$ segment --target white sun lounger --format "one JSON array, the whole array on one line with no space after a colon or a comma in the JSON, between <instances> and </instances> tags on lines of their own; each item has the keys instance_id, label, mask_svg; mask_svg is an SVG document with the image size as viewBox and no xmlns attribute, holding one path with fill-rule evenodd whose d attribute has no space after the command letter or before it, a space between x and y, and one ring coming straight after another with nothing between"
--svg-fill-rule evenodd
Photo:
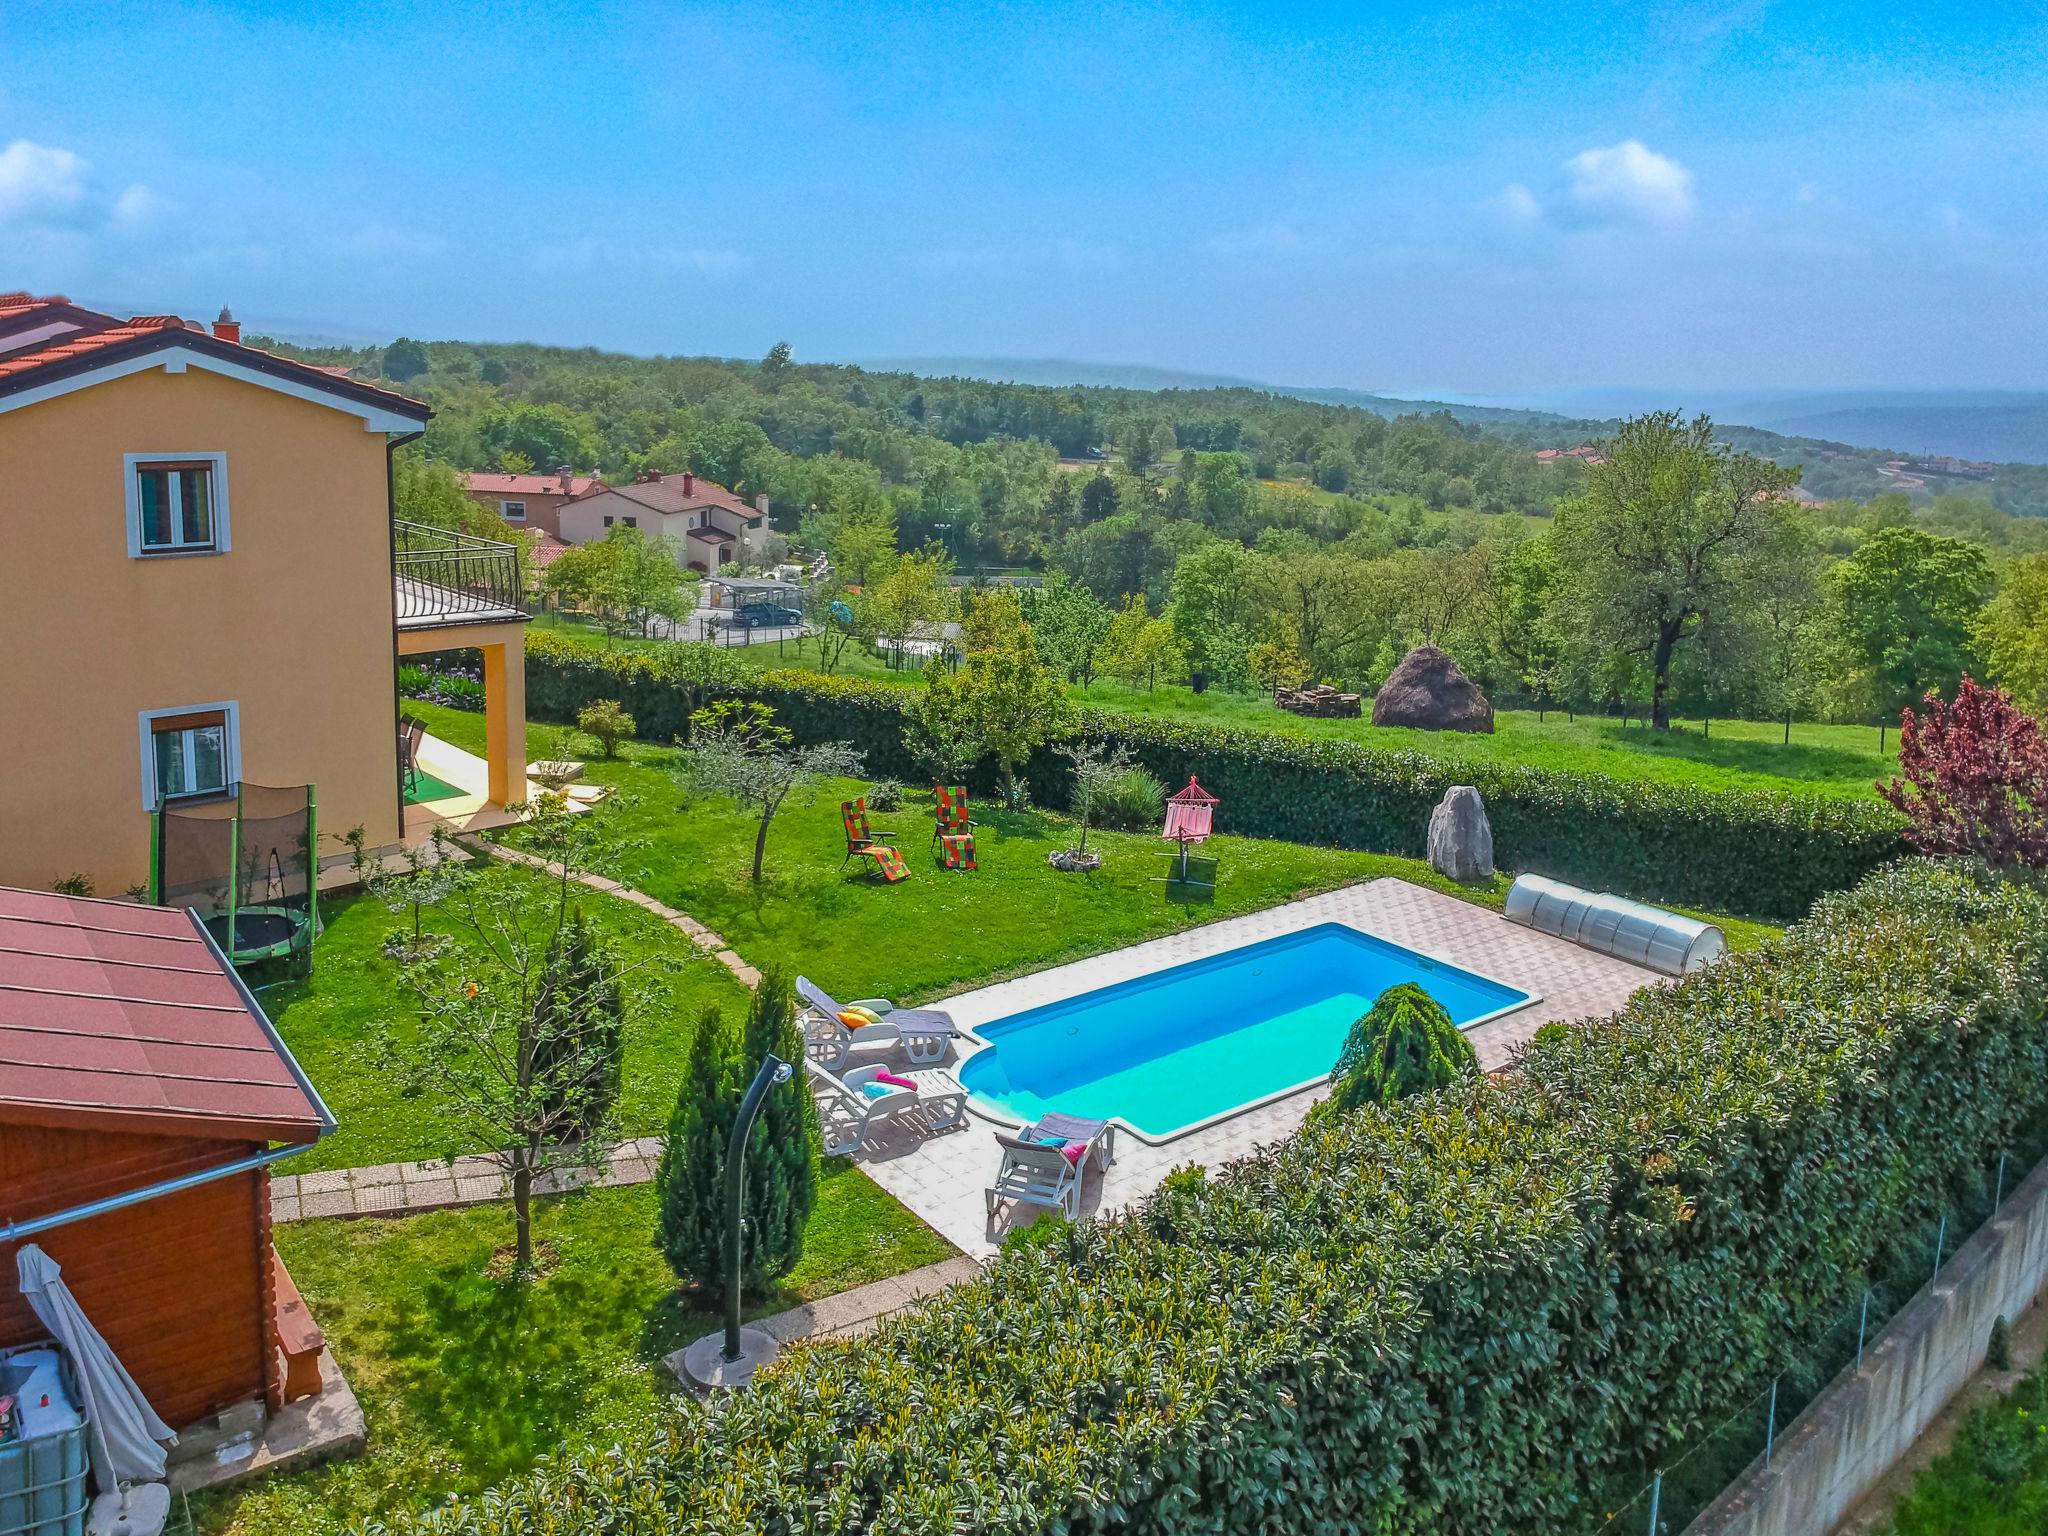
<instances>
[{"instance_id":1,"label":"white sun lounger","mask_svg":"<svg viewBox=\"0 0 2048 1536\"><path fill-rule=\"evenodd\" d=\"M996 1140L1004 1155L995 1179L985 1192L986 1213L991 1226L1004 1202L1042 1206L1062 1211L1070 1221L1079 1220L1085 1172L1092 1162L1105 1169L1113 1159L1114 1127L1103 1121L1053 1113L1013 1134L997 1133ZM1086 1149L1076 1160L1066 1156L1066 1144L1084 1142Z\"/></svg>"},{"instance_id":2,"label":"white sun lounger","mask_svg":"<svg viewBox=\"0 0 2048 1536\"><path fill-rule=\"evenodd\" d=\"M951 1016L940 1010L896 1008L887 998L861 999L852 1004L841 1004L808 979L798 976L795 989L805 1008L799 1019L804 1029L807 1055L814 1064L828 1071L838 1071L858 1049L901 1047L903 1055L915 1065L935 1065L944 1061L951 1041L959 1034ZM851 1007L861 1007L880 1016L878 1022L853 1029L839 1017Z\"/></svg>"},{"instance_id":3,"label":"white sun lounger","mask_svg":"<svg viewBox=\"0 0 2048 1536\"><path fill-rule=\"evenodd\" d=\"M924 1073L915 1091L904 1090L870 1098L862 1089L886 1069L878 1064L853 1069L842 1077L813 1065L808 1072L818 1104L824 1151L829 1156L850 1156L863 1150L870 1130L899 1122L926 1134L955 1128L966 1122L967 1093L945 1073Z\"/></svg>"}]
</instances>

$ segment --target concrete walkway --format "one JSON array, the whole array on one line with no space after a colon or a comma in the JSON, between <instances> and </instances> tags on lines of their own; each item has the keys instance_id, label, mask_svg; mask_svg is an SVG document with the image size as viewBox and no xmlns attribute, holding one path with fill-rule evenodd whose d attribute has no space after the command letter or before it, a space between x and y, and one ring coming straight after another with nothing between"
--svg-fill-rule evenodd
<instances>
[{"instance_id":1,"label":"concrete walkway","mask_svg":"<svg viewBox=\"0 0 2048 1536\"><path fill-rule=\"evenodd\" d=\"M473 1156L454 1159L385 1164L272 1177L272 1221L278 1223L333 1217L392 1216L510 1199L510 1178L494 1158ZM650 1136L617 1143L602 1162L590 1167L565 1168L536 1177L534 1193L552 1195L583 1187L621 1187L651 1182L663 1148L662 1137Z\"/></svg>"}]
</instances>

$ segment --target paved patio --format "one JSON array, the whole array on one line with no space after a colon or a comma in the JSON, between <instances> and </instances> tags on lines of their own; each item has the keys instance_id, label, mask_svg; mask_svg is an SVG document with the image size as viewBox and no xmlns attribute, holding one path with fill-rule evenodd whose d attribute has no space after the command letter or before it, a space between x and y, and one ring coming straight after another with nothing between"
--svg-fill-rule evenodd
<instances>
[{"instance_id":1,"label":"paved patio","mask_svg":"<svg viewBox=\"0 0 2048 1536\"><path fill-rule=\"evenodd\" d=\"M941 1005L966 1029L1022 1011L1252 943L1335 920L1540 996L1540 1001L1468 1032L1484 1069L1498 1068L1545 1022L1611 1014L1638 988L1666 979L1653 972L1507 922L1487 909L1389 877L1221 922L945 999ZM997 1163L991 1123L971 1115L964 1130L924 1138L898 1131L857 1159L877 1182L968 1255L994 1253L1006 1231L987 1229L983 1193ZM1172 1168L1192 1162L1215 1169L1291 1133L1324 1090L1318 1087L1291 1095L1155 1147L1119 1129L1116 1165L1087 1185L1084 1206L1091 1212L1118 1210L1152 1191ZM858 990L858 978L830 979L843 992Z\"/></svg>"}]
</instances>

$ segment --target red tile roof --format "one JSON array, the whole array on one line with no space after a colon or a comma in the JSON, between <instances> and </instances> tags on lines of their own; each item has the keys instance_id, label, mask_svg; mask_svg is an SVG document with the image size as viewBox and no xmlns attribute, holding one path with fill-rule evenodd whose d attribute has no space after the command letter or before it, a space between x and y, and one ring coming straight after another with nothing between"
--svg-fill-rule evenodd
<instances>
[{"instance_id":1,"label":"red tile roof","mask_svg":"<svg viewBox=\"0 0 2048 1536\"><path fill-rule=\"evenodd\" d=\"M467 489L473 493L495 495L564 495L561 474L474 472L463 477ZM567 495L580 497L595 488L602 489L602 483L597 477L571 475Z\"/></svg>"},{"instance_id":2,"label":"red tile roof","mask_svg":"<svg viewBox=\"0 0 2048 1536\"><path fill-rule=\"evenodd\" d=\"M544 570L572 547L560 539L541 530L534 530L530 536L529 563L535 570Z\"/></svg>"},{"instance_id":3,"label":"red tile roof","mask_svg":"<svg viewBox=\"0 0 2048 1536\"><path fill-rule=\"evenodd\" d=\"M110 315L84 310L57 296L38 298L16 291L0 295L0 395L91 366L99 356L152 351L164 346L185 345L232 359L264 373L294 379L354 399L367 401L424 421L430 412L420 401L349 378L346 371L297 362L214 335L198 323L172 315L141 315L124 322ZM11 351L7 347L7 334L29 334L42 319L64 327L61 331Z\"/></svg>"},{"instance_id":4,"label":"red tile roof","mask_svg":"<svg viewBox=\"0 0 2048 1536\"><path fill-rule=\"evenodd\" d=\"M671 513L700 508L721 508L735 513L751 523L762 516L755 506L726 488L688 474L673 474L611 487L610 491L657 511Z\"/></svg>"},{"instance_id":5,"label":"red tile roof","mask_svg":"<svg viewBox=\"0 0 2048 1536\"><path fill-rule=\"evenodd\" d=\"M268 1026L188 912L0 887L0 1122L157 1132L254 1141L311 1142L319 1135L321 1117Z\"/></svg>"}]
</instances>

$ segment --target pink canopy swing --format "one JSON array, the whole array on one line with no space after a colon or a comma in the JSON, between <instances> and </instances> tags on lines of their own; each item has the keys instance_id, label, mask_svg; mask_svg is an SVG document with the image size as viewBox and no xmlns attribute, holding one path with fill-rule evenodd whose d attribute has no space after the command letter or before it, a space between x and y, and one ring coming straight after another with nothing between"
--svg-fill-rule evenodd
<instances>
[{"instance_id":1,"label":"pink canopy swing","mask_svg":"<svg viewBox=\"0 0 2048 1536\"><path fill-rule=\"evenodd\" d=\"M1188 850L1204 842L1212 835L1214 810L1219 801L1200 786L1196 777L1191 774L1188 786L1167 799L1163 839L1178 843L1176 871L1167 883L1198 884L1213 887L1214 881L1191 880L1188 869Z\"/></svg>"}]
</instances>

